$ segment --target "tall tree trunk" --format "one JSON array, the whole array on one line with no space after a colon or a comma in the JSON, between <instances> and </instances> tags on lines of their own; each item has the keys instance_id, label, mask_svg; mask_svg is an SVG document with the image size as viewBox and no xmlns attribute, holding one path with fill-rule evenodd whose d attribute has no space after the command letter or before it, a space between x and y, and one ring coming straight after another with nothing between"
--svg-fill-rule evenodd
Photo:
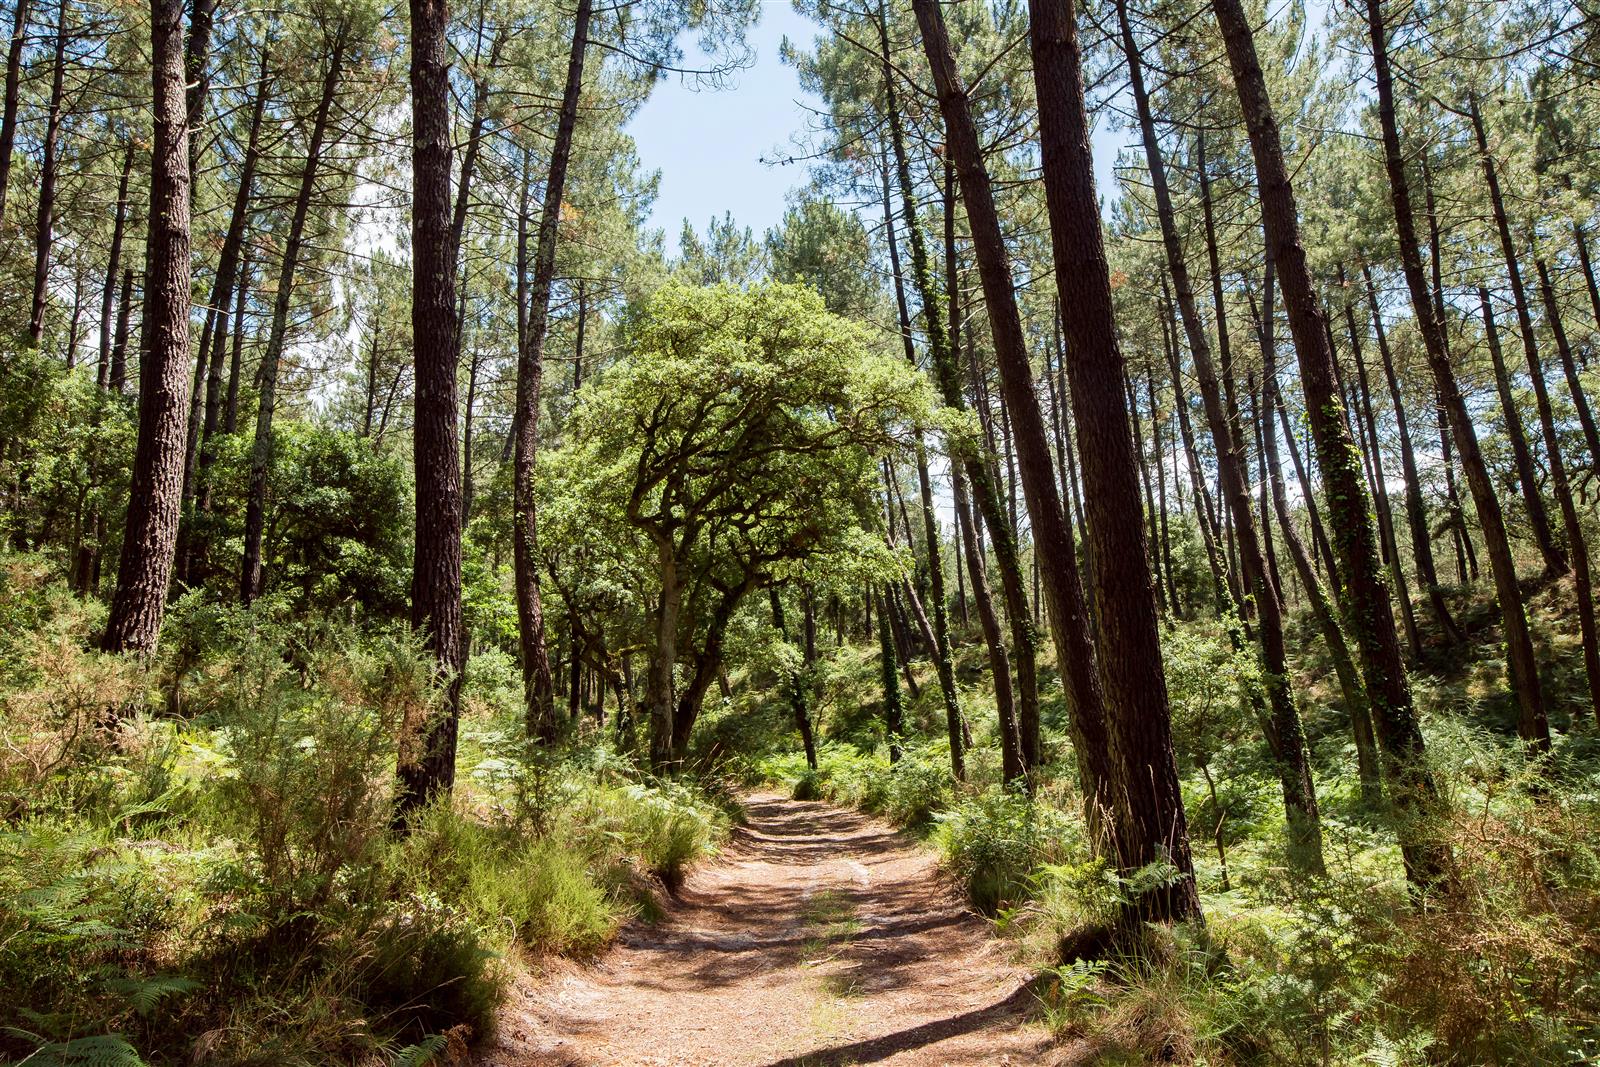
<instances>
[{"instance_id":1,"label":"tall tree trunk","mask_svg":"<svg viewBox=\"0 0 1600 1067\"><path fill-rule=\"evenodd\" d=\"M932 264L917 215L916 200L893 72L888 69L887 23L880 5L877 22L884 63L883 74L890 139L900 194L901 211L911 254L912 277L917 290L935 381L945 404L960 411L968 408L961 384L957 326L961 323L955 239L955 170L946 160L944 188L944 225L948 321L941 318ZM1039 722L1036 665L1036 633L1029 610L1014 527L1007 522L995 472L988 460L994 453L992 438L987 454L951 447L951 461L963 463L976 508L988 530L993 546L1012 637L1012 653L1016 675L1016 733L1024 773L1038 763ZM1078 747L1081 779L1087 796L1092 796L1100 767L1084 747ZM1099 720L1093 704L1086 720L1074 711L1069 731L1077 747L1085 727L1091 731ZM1081 675L1067 670L1063 674L1073 708ZM1076 655L1088 655L1087 641L1069 650ZM977 361L969 336L968 356ZM1076 662L1062 656L1060 663Z\"/></svg>"},{"instance_id":2,"label":"tall tree trunk","mask_svg":"<svg viewBox=\"0 0 1600 1067\"><path fill-rule=\"evenodd\" d=\"M461 597L461 491L457 436L457 378L460 336L455 293L456 250L451 223L450 57L448 0L410 0L411 47L410 74L412 124L412 322L415 393L414 403L415 547L411 595L411 621L435 656L444 691L443 706L401 748L397 818L401 819L435 795L448 793L453 786L462 676L466 656Z\"/></svg>"},{"instance_id":3,"label":"tall tree trunk","mask_svg":"<svg viewBox=\"0 0 1600 1067\"><path fill-rule=\"evenodd\" d=\"M229 223L218 258L205 323L198 350L186 445L185 468L178 560L180 582L190 581L193 515L189 504L200 492L200 473L211 465L215 450L207 451L216 423L216 406L219 390L207 383L208 372L211 384L218 383L228 329L228 307L245 238L255 175L260 156L260 136L268 89L267 48L263 48L243 159L240 168ZM196 127L197 116L203 109L203 99L196 101L192 82L189 112L192 132Z\"/></svg>"},{"instance_id":4,"label":"tall tree trunk","mask_svg":"<svg viewBox=\"0 0 1600 1067\"><path fill-rule=\"evenodd\" d=\"M304 242L306 225L325 148L332 109L343 72L346 44L342 36L334 45L323 79L281 264L271 326L258 375L259 401L251 458L240 582L240 599L248 606L263 590L263 538L265 530L268 479L272 457L274 433L273 424L279 366L287 337L296 271Z\"/></svg>"},{"instance_id":5,"label":"tall tree trunk","mask_svg":"<svg viewBox=\"0 0 1600 1067\"><path fill-rule=\"evenodd\" d=\"M1583 657L1591 704L1600 719L1600 644L1597 639L1590 554L1563 458L1543 366L1536 345L1527 342L1525 351L1546 447L1546 460L1563 521L1572 570L1579 617ZM1530 732L1519 720L1519 727L1524 739L1541 748L1549 748L1548 726L1540 721Z\"/></svg>"},{"instance_id":6,"label":"tall tree trunk","mask_svg":"<svg viewBox=\"0 0 1600 1067\"><path fill-rule=\"evenodd\" d=\"M1343 574L1348 629L1357 648L1390 781L1390 796L1401 809L1400 840L1408 876L1415 886L1428 886L1440 880L1448 869L1448 847L1432 838L1424 817L1442 804L1426 755L1378 555L1368 502L1338 391L1330 337L1300 237L1297 207L1275 116L1242 0L1212 0L1249 134L1256 169L1268 248L1279 273L1326 495L1330 529Z\"/></svg>"},{"instance_id":7,"label":"tall tree trunk","mask_svg":"<svg viewBox=\"0 0 1600 1067\"><path fill-rule=\"evenodd\" d=\"M925 53L932 68L947 137L947 150L958 174L993 337L1001 388L1016 440L1022 488L1044 581L1049 617L1071 711L1070 727L1093 823L1127 803L1108 791L1124 787L1112 761L1115 744L1107 735L1106 679L1097 668L1072 540L1057 492L1049 446L1033 385L1032 373L1006 250L979 139L939 7L935 0L914 0ZM1030 768L1038 764L1037 729L1025 720L1020 725L1024 757ZM1173 905L1173 914L1188 913L1182 887L1153 906ZM1130 600L1142 592L1145 610L1155 617L1146 571L1144 586L1125 589ZM1086 496L1091 499L1103 487L1089 478L1090 457L1084 455ZM1136 852L1138 834L1151 828L1143 824L1118 835ZM1135 481L1121 488L1133 493L1134 519L1139 519ZM1124 439L1121 446L1123 460L1132 446ZM981 509L983 490L974 476ZM1175 846L1185 858L1186 841ZM1115 387L1121 391L1120 366ZM1100 552L1094 551L1098 576ZM1137 542L1122 541L1122 550Z\"/></svg>"},{"instance_id":8,"label":"tall tree trunk","mask_svg":"<svg viewBox=\"0 0 1600 1067\"><path fill-rule=\"evenodd\" d=\"M121 395L126 389L126 356L131 326L131 313L133 301L134 273L131 267L124 269L118 302L117 318L111 353L111 365L108 377L108 386L112 392Z\"/></svg>"},{"instance_id":9,"label":"tall tree trunk","mask_svg":"<svg viewBox=\"0 0 1600 1067\"><path fill-rule=\"evenodd\" d=\"M116 291L119 280L122 252L126 230L129 190L134 159L134 149L131 143L125 147L114 215L112 237L109 249L104 284L102 291L99 325L99 360L97 370L97 380L100 387L105 389L109 384L109 374L115 317Z\"/></svg>"},{"instance_id":10,"label":"tall tree trunk","mask_svg":"<svg viewBox=\"0 0 1600 1067\"><path fill-rule=\"evenodd\" d=\"M190 262L190 181L184 89L182 0L152 0L151 14L154 139L148 238L151 265L143 327L148 355L140 365L139 424L118 575L102 646L108 652L152 653L158 642L173 562L180 505L189 342Z\"/></svg>"},{"instance_id":11,"label":"tall tree trunk","mask_svg":"<svg viewBox=\"0 0 1600 1067\"><path fill-rule=\"evenodd\" d=\"M251 283L251 265L247 257L240 267L238 283L235 288L235 302L233 322L231 352L224 413L223 432L230 435L237 431L237 421L246 307Z\"/></svg>"},{"instance_id":12,"label":"tall tree trunk","mask_svg":"<svg viewBox=\"0 0 1600 1067\"><path fill-rule=\"evenodd\" d=\"M14 13L7 54L3 108L0 112L0 219L4 218L18 116L22 59L26 37L30 0L14 0Z\"/></svg>"},{"instance_id":13,"label":"tall tree trunk","mask_svg":"<svg viewBox=\"0 0 1600 1067\"><path fill-rule=\"evenodd\" d=\"M1295 527L1283 481L1277 446L1277 430L1268 415L1262 419L1264 462L1282 537L1311 603L1313 616L1328 648L1350 719L1362 799L1375 809L1382 801L1381 768L1367 694L1339 621L1336 607L1326 593ZM1277 382L1273 271L1267 270L1263 290L1263 315L1257 325L1263 353L1263 406L1269 413L1275 406L1280 413L1284 412ZM1282 424L1292 447L1292 441L1286 416ZM1307 503L1311 500L1310 492L1303 489Z\"/></svg>"},{"instance_id":14,"label":"tall tree trunk","mask_svg":"<svg viewBox=\"0 0 1600 1067\"><path fill-rule=\"evenodd\" d=\"M932 603L931 642L945 712L952 773L957 780L965 780L965 765L959 692L955 684L938 525L928 467L927 451L920 427L915 436L915 455ZM894 224L888 164L885 158L882 177L884 221L899 323L905 358L913 368L917 367L912 327ZM940 311L935 306L931 315L937 319Z\"/></svg>"},{"instance_id":15,"label":"tall tree trunk","mask_svg":"<svg viewBox=\"0 0 1600 1067\"><path fill-rule=\"evenodd\" d=\"M59 2L53 55L51 88L47 111L42 163L39 177L38 202L35 237L35 265L32 307L29 326L29 345L38 348L42 338L49 294L49 277L53 240L55 193L58 176L59 137L62 118L68 7L66 0Z\"/></svg>"},{"instance_id":16,"label":"tall tree trunk","mask_svg":"<svg viewBox=\"0 0 1600 1067\"><path fill-rule=\"evenodd\" d=\"M1158 611L1165 613L1169 612L1159 553L1159 527L1144 441L1142 423L1138 410L1137 398L1130 375L1124 370L1124 393L1132 437L1133 453L1138 470L1139 486L1142 491L1146 529L1146 539L1150 555L1149 561Z\"/></svg>"},{"instance_id":17,"label":"tall tree trunk","mask_svg":"<svg viewBox=\"0 0 1600 1067\"><path fill-rule=\"evenodd\" d=\"M464 532L470 523L474 496L474 479L473 475L475 407L482 364L481 352L474 351L469 360L469 368L461 444L461 525Z\"/></svg>"},{"instance_id":18,"label":"tall tree trunk","mask_svg":"<svg viewBox=\"0 0 1600 1067\"><path fill-rule=\"evenodd\" d=\"M1095 562L1093 585L1101 647L1097 658L1112 750L1117 761L1118 819L1113 836L1121 869L1135 871L1156 860L1172 864L1178 873L1168 884L1133 901L1133 912L1143 919L1198 919L1200 911L1177 772L1150 571L1139 507L1137 466L1124 399L1125 364L1118 343L1090 146L1074 7L1070 0L1030 0L1030 42L1038 102L1041 160L1066 343L1073 356L1067 368L1084 479L1088 538ZM938 9L924 0L918 6L926 41L940 41L942 49L928 48L957 164L981 169L976 136L942 28L925 15ZM964 182L976 241L993 245L984 284L992 319L997 308L1015 313L1009 266L986 182ZM1043 478L1049 496L1039 494L1047 522L1060 510L1049 477ZM1020 321L1001 317L994 333L1021 341Z\"/></svg>"},{"instance_id":19,"label":"tall tree trunk","mask_svg":"<svg viewBox=\"0 0 1600 1067\"><path fill-rule=\"evenodd\" d=\"M1213 600L1215 611L1219 616L1227 614L1235 603L1230 575L1218 541L1220 535L1196 448L1194 434L1178 356L1178 346L1167 327L1167 312L1171 309L1163 309L1163 338L1167 351L1168 368L1173 382L1179 428L1192 493L1195 499L1196 522L1213 580Z\"/></svg>"},{"instance_id":20,"label":"tall tree trunk","mask_svg":"<svg viewBox=\"0 0 1600 1067\"><path fill-rule=\"evenodd\" d=\"M1320 823L1304 731L1291 689L1284 642L1282 608L1258 531L1242 450L1235 402L1222 391L1212 360L1209 337L1198 312L1174 212L1149 97L1145 89L1140 52L1128 17L1126 0L1117 0L1118 17L1168 266L1213 439L1221 492L1226 501L1243 564L1243 576L1255 604L1267 699L1271 710L1266 737L1278 768L1291 842L1290 859L1300 867L1317 873L1323 869ZM1202 147L1200 151L1202 181L1207 183L1205 193L1207 225L1219 343L1226 337L1220 276ZM1101 264L1064 261L1058 238L1057 265L1058 275Z\"/></svg>"},{"instance_id":21,"label":"tall tree trunk","mask_svg":"<svg viewBox=\"0 0 1600 1067\"><path fill-rule=\"evenodd\" d=\"M534 477L537 458L544 347L555 268L559 224L583 78L592 7L592 0L578 0L568 67L539 224L533 272L528 292L528 317L525 342L519 353L514 420L513 538L515 581L528 735L544 744L554 740L556 727L553 703L553 683L545 644L544 623L537 564L537 520L534 496ZM658 738L652 734L652 757L658 756Z\"/></svg>"}]
</instances>

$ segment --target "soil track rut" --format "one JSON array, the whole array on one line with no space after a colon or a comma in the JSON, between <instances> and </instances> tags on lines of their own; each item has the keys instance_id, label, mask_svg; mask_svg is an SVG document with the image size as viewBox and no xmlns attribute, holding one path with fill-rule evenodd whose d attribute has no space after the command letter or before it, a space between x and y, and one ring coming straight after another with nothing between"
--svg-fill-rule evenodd
<instances>
[{"instance_id":1,"label":"soil track rut","mask_svg":"<svg viewBox=\"0 0 1600 1067\"><path fill-rule=\"evenodd\" d=\"M1047 1034L1026 1020L1034 1001L1025 984L1029 975L1008 961L1005 947L937 880L934 857L902 835L857 812L762 794L748 799L748 821L719 859L693 871L663 923L627 927L617 946L592 966L556 964L515 990L496 1037L476 1058L480 1067L813 1067L854 1064L930 1065L1031 1064L1048 1060Z\"/></svg>"}]
</instances>

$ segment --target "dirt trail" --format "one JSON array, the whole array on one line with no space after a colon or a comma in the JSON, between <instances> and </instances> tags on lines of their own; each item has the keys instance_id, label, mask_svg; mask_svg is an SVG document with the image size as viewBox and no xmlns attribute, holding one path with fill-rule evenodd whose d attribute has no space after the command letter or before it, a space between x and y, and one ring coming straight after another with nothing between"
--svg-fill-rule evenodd
<instances>
[{"instance_id":1,"label":"dirt trail","mask_svg":"<svg viewBox=\"0 0 1600 1067\"><path fill-rule=\"evenodd\" d=\"M663 923L626 928L615 948L591 967L559 965L516 991L495 1040L478 1054L479 1067L759 1067L817 1067L852 1064L935 1065L1034 1064L1048 1059L1045 1031L1026 1022L1033 999L1024 984L1028 975L1007 960L1006 948L937 881L933 856L882 824L852 811L763 794L748 801L748 820L721 858L694 871Z\"/></svg>"}]
</instances>

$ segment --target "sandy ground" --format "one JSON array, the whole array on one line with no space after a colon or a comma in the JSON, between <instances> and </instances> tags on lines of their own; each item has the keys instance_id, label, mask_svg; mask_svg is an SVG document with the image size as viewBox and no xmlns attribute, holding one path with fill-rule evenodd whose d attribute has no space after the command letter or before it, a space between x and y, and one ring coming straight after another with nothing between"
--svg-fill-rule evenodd
<instances>
[{"instance_id":1,"label":"sandy ground","mask_svg":"<svg viewBox=\"0 0 1600 1067\"><path fill-rule=\"evenodd\" d=\"M748 820L720 859L704 864L690 876L662 923L627 927L613 949L593 965L553 964L517 987L494 1037L475 1055L478 1067L733 1067L870 1064L919 1065L1030 1065L1050 1059L1047 1033L1027 1020L1035 1001L1024 985L1029 976L1008 960L1005 946L938 881L933 856L902 835L863 814L764 794L748 799Z\"/></svg>"}]
</instances>

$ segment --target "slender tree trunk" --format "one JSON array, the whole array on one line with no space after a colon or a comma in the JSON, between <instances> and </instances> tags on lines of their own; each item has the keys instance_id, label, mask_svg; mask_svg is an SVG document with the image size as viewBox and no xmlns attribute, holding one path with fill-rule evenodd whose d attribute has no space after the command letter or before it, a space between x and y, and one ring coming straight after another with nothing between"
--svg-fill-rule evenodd
<instances>
[{"instance_id":1,"label":"slender tree trunk","mask_svg":"<svg viewBox=\"0 0 1600 1067\"><path fill-rule=\"evenodd\" d=\"M1142 919L1199 919L1200 910L1171 735L1170 715L1137 488L1138 478L1124 399L1125 366L1118 341L1093 172L1074 7L1070 0L1030 0L1030 42L1038 101L1041 161L1066 342L1074 356L1067 367L1085 486L1086 530L1095 562L1093 584L1101 646L1098 660L1110 744L1117 763L1117 824L1113 834L1120 868L1133 871L1160 859L1178 872L1168 884L1133 901L1133 912ZM941 25L934 25L937 7L923 0L918 5L925 40L942 44L928 49L956 160L981 174L976 137ZM1008 305L1014 315L1009 267L986 183L963 181L975 232L994 244L984 284L992 317ZM1040 510L1048 521L1060 509L1047 476ZM1000 317L996 336L1021 327Z\"/></svg>"},{"instance_id":2,"label":"slender tree trunk","mask_svg":"<svg viewBox=\"0 0 1600 1067\"><path fill-rule=\"evenodd\" d=\"M949 321L941 319L931 261L917 216L915 195L892 71L883 70L892 151L901 195L902 215L911 252L912 277L917 290L936 384L946 405L961 411L967 407L960 380L956 326L961 322L954 231L955 170L947 162L944 187L945 241ZM952 447L952 461L964 464L978 513L988 527L994 549L1011 630L1016 676L1017 735L1024 772L1037 763L1038 715L1037 680L1035 663L1036 634L1028 608L1014 528L1006 522L996 477L985 456L967 451L958 457ZM1096 781L1096 763L1086 760L1080 762L1080 776L1087 784ZM881 46L888 55L887 29L880 9L878 23Z\"/></svg>"},{"instance_id":3,"label":"slender tree trunk","mask_svg":"<svg viewBox=\"0 0 1600 1067\"><path fill-rule=\"evenodd\" d=\"M1235 400L1223 393L1213 364L1209 338L1198 312L1167 183L1165 165L1144 80L1140 52L1128 17L1126 0L1117 0L1119 23L1170 275L1195 368L1216 452L1221 495L1225 498L1243 565L1243 578L1254 600L1270 715L1266 738L1278 767L1291 841L1290 856L1296 864L1312 872L1322 872L1321 829L1304 731L1291 689L1284 642L1282 608L1258 531L1242 449ZM1227 338L1220 278L1202 143L1200 156L1215 307L1220 348ZM1057 251L1058 274L1069 270ZM1232 361L1225 356L1224 380L1231 377L1226 366Z\"/></svg>"},{"instance_id":4,"label":"slender tree trunk","mask_svg":"<svg viewBox=\"0 0 1600 1067\"><path fill-rule=\"evenodd\" d=\"M14 13L7 54L3 108L0 112L0 219L4 219L19 108L22 59L26 37L30 0L14 0Z\"/></svg>"},{"instance_id":5,"label":"slender tree trunk","mask_svg":"<svg viewBox=\"0 0 1600 1067\"><path fill-rule=\"evenodd\" d=\"M1183 606L1180 601L1171 549L1166 470L1166 450L1161 429L1161 421L1153 369L1147 360L1145 367L1145 381L1152 422L1152 432L1155 457L1161 565L1164 570L1173 614L1181 620L1184 616Z\"/></svg>"},{"instance_id":6,"label":"slender tree trunk","mask_svg":"<svg viewBox=\"0 0 1600 1067\"><path fill-rule=\"evenodd\" d=\"M890 765L898 762L902 755L903 713L896 662L896 653L890 630L889 611L884 592L880 587L879 594L878 633L880 656L880 675L883 693L883 715Z\"/></svg>"},{"instance_id":7,"label":"slender tree trunk","mask_svg":"<svg viewBox=\"0 0 1600 1067\"><path fill-rule=\"evenodd\" d=\"M983 556L976 536L975 519L971 512L964 466L953 458L951 465L952 493L958 517L958 525L975 607L984 637L993 681L1000 736L1003 780L1008 783L1022 779L1024 772L1016 723L1014 694L1011 681L1009 655L984 568Z\"/></svg>"},{"instance_id":8,"label":"slender tree trunk","mask_svg":"<svg viewBox=\"0 0 1600 1067\"><path fill-rule=\"evenodd\" d=\"M126 387L126 355L131 327L131 312L133 301L134 273L132 268L124 268L118 303L117 319L111 353L111 366L108 377L108 387L116 394L122 394Z\"/></svg>"},{"instance_id":9,"label":"slender tree trunk","mask_svg":"<svg viewBox=\"0 0 1600 1067\"><path fill-rule=\"evenodd\" d=\"M1161 565L1159 527L1144 441L1142 423L1138 410L1137 398L1130 375L1124 371L1124 392L1132 436L1133 452L1138 470L1139 484L1143 494L1146 526L1146 538L1150 554L1150 566L1158 610L1163 613L1170 612Z\"/></svg>"},{"instance_id":10,"label":"slender tree trunk","mask_svg":"<svg viewBox=\"0 0 1600 1067\"><path fill-rule=\"evenodd\" d=\"M410 76L412 122L412 325L415 392L414 404L415 548L411 595L411 621L435 656L444 691L443 706L401 748L397 818L402 819L433 796L448 794L453 786L462 676L466 656L461 597L461 490L457 435L457 380L460 334L455 292L456 250L451 221L450 27L447 0L410 0L411 49Z\"/></svg>"},{"instance_id":11,"label":"slender tree trunk","mask_svg":"<svg viewBox=\"0 0 1600 1067\"><path fill-rule=\"evenodd\" d=\"M1511 378L1506 365L1490 294L1486 287L1479 286L1478 293L1486 340L1491 357L1507 438L1511 448L1520 491L1533 537L1543 559L1547 576L1565 574L1570 566L1566 553L1555 543L1523 420L1512 390Z\"/></svg>"},{"instance_id":12,"label":"slender tree trunk","mask_svg":"<svg viewBox=\"0 0 1600 1067\"><path fill-rule=\"evenodd\" d=\"M182 0L151 0L151 25L154 140L149 219L150 272L144 320L148 355L140 364L139 425L118 576L102 646L108 652L152 653L158 642L173 562L180 504L189 341L190 261L190 181L184 88Z\"/></svg>"},{"instance_id":13,"label":"slender tree trunk","mask_svg":"<svg viewBox=\"0 0 1600 1067\"><path fill-rule=\"evenodd\" d=\"M464 532L471 520L474 491L473 467L474 459L474 433L475 409L482 362L481 353L475 350L469 359L469 368L461 444L461 525Z\"/></svg>"},{"instance_id":14,"label":"slender tree trunk","mask_svg":"<svg viewBox=\"0 0 1600 1067\"><path fill-rule=\"evenodd\" d=\"M1588 245L1586 229L1580 224L1574 223L1572 228L1575 244L1586 285L1586 289L1597 328L1600 328L1600 285L1597 285L1595 272Z\"/></svg>"},{"instance_id":15,"label":"slender tree trunk","mask_svg":"<svg viewBox=\"0 0 1600 1067\"><path fill-rule=\"evenodd\" d=\"M1174 385L1178 421L1192 493L1195 499L1196 520L1213 580L1213 602L1217 615L1226 615L1236 601L1231 594L1232 585L1218 540L1220 535L1198 457L1177 351L1177 341L1169 336L1164 316L1163 328L1170 374Z\"/></svg>"},{"instance_id":16,"label":"slender tree trunk","mask_svg":"<svg viewBox=\"0 0 1600 1067\"><path fill-rule=\"evenodd\" d=\"M223 432L230 435L237 431L237 420L246 306L251 282L251 265L247 257L240 267L238 284L235 288L235 300L230 365L227 385Z\"/></svg>"},{"instance_id":17,"label":"slender tree trunk","mask_svg":"<svg viewBox=\"0 0 1600 1067\"><path fill-rule=\"evenodd\" d=\"M271 326L258 377L259 401L251 459L240 585L240 599L247 605L263 592L263 538L265 530L267 494L274 435L273 422L279 366L287 337L296 272L305 237L305 228L320 171L333 104L342 77L346 45L341 37L333 47L323 79L282 260Z\"/></svg>"},{"instance_id":18,"label":"slender tree trunk","mask_svg":"<svg viewBox=\"0 0 1600 1067\"><path fill-rule=\"evenodd\" d=\"M1242 0L1212 0L1249 134L1256 170L1268 247L1280 277L1326 495L1330 527L1343 574L1348 629L1358 651L1380 743L1386 753L1391 797L1401 810L1401 846L1409 879L1417 886L1429 886L1445 876L1449 861L1447 846L1431 838L1424 819L1443 803L1429 768L1380 565L1366 497L1338 390L1327 322L1317 296L1299 230L1298 211L1274 113Z\"/></svg>"},{"instance_id":19,"label":"slender tree trunk","mask_svg":"<svg viewBox=\"0 0 1600 1067\"><path fill-rule=\"evenodd\" d=\"M959 176L994 342L1002 392L1016 439L1022 488L1043 576L1051 624L1071 712L1070 728L1093 821L1126 802L1112 799L1107 789L1124 785L1113 773L1114 744L1107 735L1106 680L1097 668L1072 540L1057 492L1047 438L1034 391L1032 373L1008 259L978 135L938 4L932 0L916 0L914 5L925 52L932 68L947 136L947 152ZM1030 769L1038 763L1037 727L1025 719L1019 724L1024 756ZM1187 914L1192 885L1151 904L1158 910L1170 903L1174 915ZM1143 823L1118 832L1130 850L1118 854L1134 855L1141 846L1137 835L1154 827ZM1144 595L1143 610L1155 615L1146 573L1144 586L1124 589L1129 600ZM1084 456L1088 498L1104 488L1088 474L1091 458ZM1186 859L1186 839L1163 838ZM1119 488L1133 493L1135 520L1138 507L1135 480ZM1125 462L1131 444L1122 440L1119 454ZM973 478L983 511L983 487ZM1100 574L1100 552L1095 550L1096 574ZM1144 789L1145 778L1132 788ZM1123 541L1123 551L1136 542ZM1126 432L1125 410L1120 423Z\"/></svg>"},{"instance_id":20,"label":"slender tree trunk","mask_svg":"<svg viewBox=\"0 0 1600 1067\"><path fill-rule=\"evenodd\" d=\"M658 570L661 580L661 589L654 616L654 647L649 666L646 700L650 718L650 762L657 771L665 771L671 767L673 757L671 740L676 699L674 673L677 660L678 625L682 607L682 594L675 555L670 540L663 538L657 541ZM539 724L550 736L554 734L553 708L549 725ZM887 620L885 616L883 635L887 641Z\"/></svg>"},{"instance_id":21,"label":"slender tree trunk","mask_svg":"<svg viewBox=\"0 0 1600 1067\"><path fill-rule=\"evenodd\" d=\"M114 215L112 237L109 249L104 284L102 291L99 324L99 360L97 370L97 380L100 387L105 389L109 384L109 375L115 318L116 294L120 271L123 245L125 238L130 184L134 158L134 149L131 143L125 147Z\"/></svg>"},{"instance_id":22,"label":"slender tree trunk","mask_svg":"<svg viewBox=\"0 0 1600 1067\"><path fill-rule=\"evenodd\" d=\"M1337 609L1325 591L1295 527L1282 477L1277 446L1277 431L1268 415L1262 419L1264 463L1282 536L1311 603L1313 616L1328 648L1350 719L1362 799L1375 809L1382 801L1381 767L1367 694L1338 617ZM1269 412L1275 406L1281 414L1283 409L1277 383L1273 271L1267 270L1263 293L1263 316L1258 324L1263 356L1263 405ZM1293 448L1286 416L1282 424ZM1305 490L1305 500L1311 501L1310 492Z\"/></svg>"},{"instance_id":23,"label":"slender tree trunk","mask_svg":"<svg viewBox=\"0 0 1600 1067\"><path fill-rule=\"evenodd\" d=\"M55 193L58 176L59 139L62 119L68 6L66 0L61 0L58 9L52 66L52 76L39 181L35 239L35 264L32 306L29 327L29 345L38 348L42 338L49 294L49 277L53 244Z\"/></svg>"},{"instance_id":24,"label":"slender tree trunk","mask_svg":"<svg viewBox=\"0 0 1600 1067\"><path fill-rule=\"evenodd\" d=\"M1448 607L1438 577L1412 439L1392 354L1388 342L1369 269L1363 264L1363 277L1373 318L1384 378L1395 415L1406 501L1407 520L1418 582L1428 598L1431 612L1448 642L1458 645L1466 639ZM1447 354L1440 351L1442 367L1449 372L1444 380L1454 383L1454 374L1450 367ZM1424 293L1424 313L1432 317L1434 310ZM1436 386L1441 377L1435 372ZM1520 601L1516 610L1520 614Z\"/></svg>"},{"instance_id":25,"label":"slender tree trunk","mask_svg":"<svg viewBox=\"0 0 1600 1067\"><path fill-rule=\"evenodd\" d=\"M1351 307L1347 305L1346 309L1358 386L1357 421L1366 439L1365 459L1370 465L1369 481L1373 495L1383 557L1389 566L1396 597L1401 610L1402 625L1413 656L1420 659L1422 652L1421 639L1400 556L1388 491L1380 439L1378 434L1368 372Z\"/></svg>"},{"instance_id":26,"label":"slender tree trunk","mask_svg":"<svg viewBox=\"0 0 1600 1067\"><path fill-rule=\"evenodd\" d=\"M1600 465L1600 431L1597 427L1575 364L1557 299L1550 278L1548 266L1543 256L1535 256L1535 263L1547 327L1552 334L1574 409L1578 416L1590 454L1590 468Z\"/></svg>"},{"instance_id":27,"label":"slender tree trunk","mask_svg":"<svg viewBox=\"0 0 1600 1067\"><path fill-rule=\"evenodd\" d=\"M553 684L545 644L543 609L537 569L537 520L534 496L544 352L551 290L555 272L558 231L582 84L592 8L591 0L579 0L573 28L569 62L541 213L532 278L528 291L528 314L525 342L519 353L514 422L513 538L515 579L528 735L545 744L555 739ZM659 738L652 734L652 758L660 756Z\"/></svg>"},{"instance_id":28,"label":"slender tree trunk","mask_svg":"<svg viewBox=\"0 0 1600 1067\"><path fill-rule=\"evenodd\" d=\"M926 546L932 605L932 648L945 711L952 773L957 780L966 779L962 732L962 715L954 675L938 525L922 432L919 428L916 432L915 452L924 538ZM885 158L882 177L884 217L894 291L905 358L913 368L917 367L912 328L894 225L888 164ZM936 319L940 312L935 306L931 315ZM907 523L908 542L910 531Z\"/></svg>"}]
</instances>

